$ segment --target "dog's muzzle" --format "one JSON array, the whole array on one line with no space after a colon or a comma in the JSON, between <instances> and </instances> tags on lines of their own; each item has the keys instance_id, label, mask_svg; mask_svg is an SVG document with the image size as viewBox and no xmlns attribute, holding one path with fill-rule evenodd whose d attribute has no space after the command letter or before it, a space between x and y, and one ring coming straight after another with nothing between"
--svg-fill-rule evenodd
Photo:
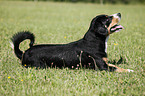
<instances>
[{"instance_id":1,"label":"dog's muzzle","mask_svg":"<svg viewBox=\"0 0 145 96\"><path fill-rule=\"evenodd\" d=\"M110 16L113 16L113 20L114 18L116 22L116 25L115 25L110 28L110 33L117 32L118 32L123 29L124 29L124 27L120 25L117 25L120 21L121 19L121 13L117 13Z\"/></svg>"},{"instance_id":2,"label":"dog's muzzle","mask_svg":"<svg viewBox=\"0 0 145 96\"><path fill-rule=\"evenodd\" d=\"M120 22L121 18L121 13L115 13L117 14L113 14L112 16L117 19L118 19L118 24Z\"/></svg>"}]
</instances>

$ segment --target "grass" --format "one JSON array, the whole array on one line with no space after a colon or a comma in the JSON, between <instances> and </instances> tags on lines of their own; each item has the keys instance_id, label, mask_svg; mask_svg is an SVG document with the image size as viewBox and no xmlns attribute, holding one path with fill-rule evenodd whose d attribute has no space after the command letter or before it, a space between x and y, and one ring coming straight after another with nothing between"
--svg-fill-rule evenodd
<instances>
[{"instance_id":1,"label":"grass","mask_svg":"<svg viewBox=\"0 0 145 96\"><path fill-rule=\"evenodd\" d=\"M114 95L119 96L117 95L137 96L135 95L141 96L145 95L145 44L144 45L145 39L144 40L145 32L145 18L144 20L145 12L144 13L145 7L142 5L101 5L93 4L85 3L87 4L79 3L74 4L70 3L64 3L42 2L8 2L0 1L0 58L0 96L39 96L48 96L52 96L56 95L63 96L65 95L70 96L75 96L73 95L81 96ZM108 42L108 57L110 61L119 60L121 55L124 59L124 63L116 66L128 69L128 68L133 70L136 72L128 73L121 73L111 72L97 71L85 69L76 70L64 69L50 69L36 70L30 68L26 69L21 66L20 62L14 55L9 43L10 39L14 33L24 30L29 30L35 34L36 38L35 44L44 43L66 43L77 40L83 37L89 26L91 19L97 15L102 14L113 14L118 12L122 13L122 21L119 23L125 27L125 29L118 33L112 34ZM27 50L29 42L24 42L21 46L21 50Z\"/></svg>"}]
</instances>

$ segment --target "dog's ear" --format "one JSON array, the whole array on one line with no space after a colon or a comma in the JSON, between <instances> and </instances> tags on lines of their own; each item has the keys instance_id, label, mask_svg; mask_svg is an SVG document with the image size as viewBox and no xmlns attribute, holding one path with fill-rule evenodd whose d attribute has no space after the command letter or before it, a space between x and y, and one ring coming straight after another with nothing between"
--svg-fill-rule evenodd
<instances>
[{"instance_id":1,"label":"dog's ear","mask_svg":"<svg viewBox=\"0 0 145 96\"><path fill-rule=\"evenodd\" d=\"M97 27L99 28L96 28L95 32L98 34L103 35L107 35L108 33L108 31L106 27L102 24L99 24L101 25Z\"/></svg>"},{"instance_id":2,"label":"dog's ear","mask_svg":"<svg viewBox=\"0 0 145 96\"><path fill-rule=\"evenodd\" d=\"M95 34L98 35L103 35L104 36L108 34L108 30L105 26L106 20L108 19L104 19L107 17L104 15L99 15L101 16L97 16L94 18L93 19L90 26L90 30L95 31Z\"/></svg>"}]
</instances>

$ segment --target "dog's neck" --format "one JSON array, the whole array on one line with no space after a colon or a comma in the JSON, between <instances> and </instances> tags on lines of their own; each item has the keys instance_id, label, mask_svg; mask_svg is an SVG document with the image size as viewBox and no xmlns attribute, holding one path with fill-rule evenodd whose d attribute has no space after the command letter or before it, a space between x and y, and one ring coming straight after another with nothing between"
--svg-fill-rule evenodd
<instances>
[{"instance_id":1,"label":"dog's neck","mask_svg":"<svg viewBox=\"0 0 145 96\"><path fill-rule=\"evenodd\" d=\"M95 34L94 30L90 30L89 28L88 33L87 31L83 38L84 39L88 41L93 41L100 40L105 41L106 40L106 36L101 35L99 34Z\"/></svg>"},{"instance_id":2,"label":"dog's neck","mask_svg":"<svg viewBox=\"0 0 145 96\"><path fill-rule=\"evenodd\" d=\"M109 38L109 36L107 36L105 42L105 51L107 54L107 42Z\"/></svg>"}]
</instances>

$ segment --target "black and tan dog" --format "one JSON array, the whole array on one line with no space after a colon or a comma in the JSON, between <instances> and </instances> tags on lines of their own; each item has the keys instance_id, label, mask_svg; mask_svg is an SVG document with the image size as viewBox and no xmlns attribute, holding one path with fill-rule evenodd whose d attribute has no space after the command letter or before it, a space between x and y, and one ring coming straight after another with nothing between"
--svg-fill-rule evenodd
<instances>
[{"instance_id":1,"label":"black and tan dog","mask_svg":"<svg viewBox=\"0 0 145 96\"><path fill-rule=\"evenodd\" d=\"M107 42L110 34L116 32L117 32L124 28L120 25L117 25L119 22L121 18L121 13L116 13L118 14L110 15L111 16L105 15L100 15L95 17L91 22L90 27L87 32L82 39L81 39L77 41L66 44L49 44L33 45L34 41L34 35L31 33L27 31L23 32L20 32L16 34L12 37L12 41L14 46L14 51L16 55L21 61L23 66L27 68L28 67L44 68L53 67L57 67L61 68L65 67L72 68L88 68L97 70L97 68L100 70L114 71L121 72L129 72L134 70L120 68L112 64L108 64L107 61L107 52L106 54L107 48ZM19 45L22 41L28 39L30 39L30 48L23 52L19 49Z\"/></svg>"}]
</instances>

